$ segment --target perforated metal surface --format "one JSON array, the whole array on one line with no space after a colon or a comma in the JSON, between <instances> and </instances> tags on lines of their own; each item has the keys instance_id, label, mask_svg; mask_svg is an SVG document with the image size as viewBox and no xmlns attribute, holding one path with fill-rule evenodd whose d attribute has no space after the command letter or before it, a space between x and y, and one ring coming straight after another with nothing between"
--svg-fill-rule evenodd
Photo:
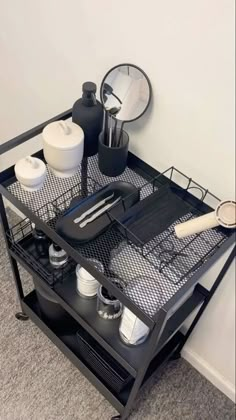
<instances>
[{"instance_id":1,"label":"perforated metal surface","mask_svg":"<svg viewBox=\"0 0 236 420\"><path fill-rule=\"evenodd\" d=\"M118 277L128 283L136 277L143 277L142 287L143 291L139 288L133 289L131 298L133 302L149 316L154 316L157 312L159 307L164 305L190 278L218 248L221 243L227 239L221 230L215 229L180 240L174 235L174 225L179 222L195 216L190 212L172 225L166 230L143 246L139 247L130 242L130 235L128 242L125 235L120 232L115 225L94 240L84 245L75 245L78 252L86 258L95 258L103 262L106 277ZM80 183L81 179L80 172L70 179L58 179L48 171L47 179L42 190L32 193L28 193L23 190L18 182L11 185L8 190L54 229L59 215L55 208L55 202L61 214L70 203L72 197L86 193ZM153 185L148 183L145 179L129 168L118 178L108 178L100 173L97 163L97 157L91 157L88 163L88 172L89 178L87 196L101 186L118 179L130 182L137 187L141 187L141 200L153 192ZM157 280L161 287L162 293L157 306L155 294L147 292L153 279ZM163 260L163 251L170 240L177 255L166 254Z\"/></svg>"},{"instance_id":2,"label":"perforated metal surface","mask_svg":"<svg viewBox=\"0 0 236 420\"><path fill-rule=\"evenodd\" d=\"M31 210L35 212L45 205L53 201L73 187L76 187L81 181L81 167L75 175L69 178L59 178L55 176L47 166L47 174L45 182L43 186L40 190L33 192L28 192L23 189L18 181L17 181L8 187L9 192L17 198ZM95 180L98 184L105 185L115 180L122 180L130 182L137 187L141 187L145 182L144 178L143 178L128 168L125 171L121 176L114 178L107 177L100 172L98 167L97 156L89 158L88 169L88 176Z\"/></svg>"}]
</instances>

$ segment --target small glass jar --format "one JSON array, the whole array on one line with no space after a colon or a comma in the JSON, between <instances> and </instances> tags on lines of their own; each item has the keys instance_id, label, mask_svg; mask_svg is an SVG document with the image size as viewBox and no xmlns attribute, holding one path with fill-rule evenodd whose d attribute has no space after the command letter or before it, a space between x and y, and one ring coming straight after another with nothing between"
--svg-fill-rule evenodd
<instances>
[{"instance_id":1,"label":"small glass jar","mask_svg":"<svg viewBox=\"0 0 236 420\"><path fill-rule=\"evenodd\" d=\"M87 298L94 298L97 294L99 283L85 268L80 266L80 264L79 263L76 267L77 285L77 291L80 296ZM95 259L88 259L88 260L96 269L102 273L104 272L104 268L102 263L99 261Z\"/></svg>"},{"instance_id":2,"label":"small glass jar","mask_svg":"<svg viewBox=\"0 0 236 420\"><path fill-rule=\"evenodd\" d=\"M32 229L33 229L32 233L35 239L45 239L47 238L45 233L42 230L38 229L34 223L32 223Z\"/></svg>"},{"instance_id":3,"label":"small glass jar","mask_svg":"<svg viewBox=\"0 0 236 420\"><path fill-rule=\"evenodd\" d=\"M98 288L97 307L97 311L100 317L104 319L111 320L116 319L120 317L122 313L122 305L120 301L115 297L111 294L108 291L104 286L100 285L99 290ZM116 279L112 278L111 281L118 287L122 290L123 290L124 286L122 282L118 279Z\"/></svg>"},{"instance_id":4,"label":"small glass jar","mask_svg":"<svg viewBox=\"0 0 236 420\"><path fill-rule=\"evenodd\" d=\"M68 260L68 256L66 252L58 245L54 243L52 243L49 248L49 260L54 269L58 269L63 268L66 264Z\"/></svg>"},{"instance_id":5,"label":"small glass jar","mask_svg":"<svg viewBox=\"0 0 236 420\"><path fill-rule=\"evenodd\" d=\"M38 256L41 257L46 257L48 256L49 240L43 231L42 231L36 227L34 223L32 223L32 227L33 229L32 234L35 240L35 247L37 251Z\"/></svg>"}]
</instances>

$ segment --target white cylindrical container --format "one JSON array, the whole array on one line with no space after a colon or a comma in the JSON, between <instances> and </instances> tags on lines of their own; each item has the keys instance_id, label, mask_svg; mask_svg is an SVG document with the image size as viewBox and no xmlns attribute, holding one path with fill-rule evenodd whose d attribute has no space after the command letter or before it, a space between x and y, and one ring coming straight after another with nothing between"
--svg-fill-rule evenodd
<instances>
[{"instance_id":1,"label":"white cylindrical container","mask_svg":"<svg viewBox=\"0 0 236 420\"><path fill-rule=\"evenodd\" d=\"M81 267L79 263L76 267L77 285L77 291L82 297L91 298L95 297L97 294L99 283L86 269L82 267ZM97 270L101 272L104 272L103 264L99 261L95 259L88 259L89 262L94 265Z\"/></svg>"},{"instance_id":2,"label":"white cylindrical container","mask_svg":"<svg viewBox=\"0 0 236 420\"><path fill-rule=\"evenodd\" d=\"M55 176L63 178L73 176L77 171L83 157L84 145L84 134L82 128L76 124L70 121L56 121L47 125L42 132L43 140L44 157Z\"/></svg>"},{"instance_id":3,"label":"white cylindrical container","mask_svg":"<svg viewBox=\"0 0 236 420\"><path fill-rule=\"evenodd\" d=\"M142 343L145 341L149 334L149 327L146 325L134 314L126 307L125 307L123 311L122 317L119 329L119 333L121 338L126 344L133 345L137 345Z\"/></svg>"},{"instance_id":4,"label":"white cylindrical container","mask_svg":"<svg viewBox=\"0 0 236 420\"><path fill-rule=\"evenodd\" d=\"M124 292L141 310L151 317L157 313L162 304L163 295L161 286L156 278L142 277L137 277L129 282ZM125 306L123 313L119 329L120 337L126 344L133 345L137 345L143 343L149 335L149 327L144 323L131 311Z\"/></svg>"},{"instance_id":5,"label":"white cylindrical container","mask_svg":"<svg viewBox=\"0 0 236 420\"><path fill-rule=\"evenodd\" d=\"M43 161L39 159L34 157L28 156L28 157L21 159L16 163L15 168L15 174L17 179L20 183L23 189L27 191L37 191L42 187L45 180L46 174L46 166Z\"/></svg>"}]
</instances>

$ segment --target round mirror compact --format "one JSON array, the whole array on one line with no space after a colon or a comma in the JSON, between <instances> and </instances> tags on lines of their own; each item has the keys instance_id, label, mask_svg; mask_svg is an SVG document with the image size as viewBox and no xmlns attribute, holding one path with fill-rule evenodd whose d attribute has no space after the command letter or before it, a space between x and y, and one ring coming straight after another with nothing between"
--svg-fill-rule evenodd
<instances>
[{"instance_id":1,"label":"round mirror compact","mask_svg":"<svg viewBox=\"0 0 236 420\"><path fill-rule=\"evenodd\" d=\"M145 112L150 104L151 96L151 84L146 74L138 67L132 64L120 64L109 70L102 81L100 93L102 103L104 107L109 113L111 115L120 121L127 122L133 121L141 117Z\"/></svg>"}]
</instances>

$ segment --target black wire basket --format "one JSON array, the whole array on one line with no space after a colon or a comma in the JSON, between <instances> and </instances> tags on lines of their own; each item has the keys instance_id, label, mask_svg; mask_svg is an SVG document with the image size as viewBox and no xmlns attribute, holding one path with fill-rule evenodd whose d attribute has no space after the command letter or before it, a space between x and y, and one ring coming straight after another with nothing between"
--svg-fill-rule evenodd
<instances>
[{"instance_id":1,"label":"black wire basket","mask_svg":"<svg viewBox=\"0 0 236 420\"><path fill-rule=\"evenodd\" d=\"M64 281L68 274L74 271L76 263L69 257L66 265L59 269L54 269L50 263L48 254L42 256L38 251L33 234L34 228L30 220L26 218L12 227L6 234L8 238L11 250L22 260L28 265L52 288L56 283ZM54 213L48 208L51 206L45 206L39 210L46 216L47 215L49 222L53 216L54 218ZM50 241L48 239L48 246L50 245Z\"/></svg>"},{"instance_id":2,"label":"black wire basket","mask_svg":"<svg viewBox=\"0 0 236 420\"><path fill-rule=\"evenodd\" d=\"M217 197L175 168L172 167L167 170L142 186L140 189L141 202L126 212L123 218L119 219L115 218L109 213L112 220L116 222L116 229L121 232L127 243L133 250L133 252L138 252L155 267L162 276L175 284L179 283L194 272L212 255L216 252L219 247L228 237L226 230L220 227L184 238L178 239L175 233L175 226L178 224L212 211L220 201ZM144 214L141 216L140 207ZM139 207L136 213L135 207ZM145 202L149 205L145 207Z\"/></svg>"}]
</instances>

